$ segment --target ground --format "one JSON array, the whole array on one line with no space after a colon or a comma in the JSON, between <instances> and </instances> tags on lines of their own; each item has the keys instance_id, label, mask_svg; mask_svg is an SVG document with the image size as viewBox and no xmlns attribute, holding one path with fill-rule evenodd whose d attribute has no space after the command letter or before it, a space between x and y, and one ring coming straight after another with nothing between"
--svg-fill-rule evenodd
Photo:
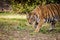
<instances>
[{"instance_id":1,"label":"ground","mask_svg":"<svg viewBox=\"0 0 60 40\"><path fill-rule=\"evenodd\" d=\"M8 17L3 15L1 16L0 17L0 40L60 40L60 28L59 23L56 24L57 28L56 26L55 30L51 31L47 31L47 30L49 27L48 26L50 25L44 26L42 27L40 31L41 32L35 33L34 32L34 27L33 29L30 25L26 25L28 24L26 18L26 16L23 16L23 18L19 17L22 15L18 16L14 15L14 16L9 15ZM17 19L17 17L18 17L18 18Z\"/></svg>"}]
</instances>

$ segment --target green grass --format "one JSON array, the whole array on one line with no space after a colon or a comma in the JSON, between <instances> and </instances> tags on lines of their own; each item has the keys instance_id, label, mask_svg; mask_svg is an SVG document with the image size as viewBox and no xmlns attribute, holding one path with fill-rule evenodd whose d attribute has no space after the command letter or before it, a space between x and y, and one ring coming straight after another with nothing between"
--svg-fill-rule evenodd
<instances>
[{"instance_id":1,"label":"green grass","mask_svg":"<svg viewBox=\"0 0 60 40\"><path fill-rule=\"evenodd\" d=\"M60 23L58 21L55 26L57 26L53 29L55 30L49 31L50 26L44 26L40 29L40 33L41 32L46 34L47 33L60 33L60 24L59 26Z\"/></svg>"},{"instance_id":2,"label":"green grass","mask_svg":"<svg viewBox=\"0 0 60 40\"><path fill-rule=\"evenodd\" d=\"M13 13L7 12L0 12L0 15L8 15Z\"/></svg>"},{"instance_id":3,"label":"green grass","mask_svg":"<svg viewBox=\"0 0 60 40\"><path fill-rule=\"evenodd\" d=\"M0 12L0 15L13 15L17 13L11 12Z\"/></svg>"},{"instance_id":4,"label":"green grass","mask_svg":"<svg viewBox=\"0 0 60 40\"><path fill-rule=\"evenodd\" d=\"M25 25L27 24L27 20L25 19L17 19L13 18L15 19L10 19L0 18L0 29L3 30L8 30L6 31L13 30L20 30L18 31L25 30L29 30L27 29L31 30L32 28L32 27Z\"/></svg>"},{"instance_id":5,"label":"green grass","mask_svg":"<svg viewBox=\"0 0 60 40\"><path fill-rule=\"evenodd\" d=\"M29 30L30 34L31 33L35 30L30 26L25 25L27 24L27 20L25 19L14 19L16 18L10 19L0 18L0 30L10 31L15 30L21 31L22 30ZM39 34L40 32L43 33L60 33L60 24L59 26L60 23L57 23L55 28L56 29L50 32L46 30L50 29L49 28L48 26L44 26L41 28Z\"/></svg>"}]
</instances>

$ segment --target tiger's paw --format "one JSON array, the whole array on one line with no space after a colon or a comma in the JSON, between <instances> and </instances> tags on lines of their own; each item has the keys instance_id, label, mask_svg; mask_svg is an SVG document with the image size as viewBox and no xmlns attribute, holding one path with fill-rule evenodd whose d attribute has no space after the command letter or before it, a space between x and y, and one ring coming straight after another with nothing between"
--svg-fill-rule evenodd
<instances>
[{"instance_id":1,"label":"tiger's paw","mask_svg":"<svg viewBox=\"0 0 60 40\"><path fill-rule=\"evenodd\" d=\"M33 31L36 33L37 33L40 31L38 30Z\"/></svg>"}]
</instances>

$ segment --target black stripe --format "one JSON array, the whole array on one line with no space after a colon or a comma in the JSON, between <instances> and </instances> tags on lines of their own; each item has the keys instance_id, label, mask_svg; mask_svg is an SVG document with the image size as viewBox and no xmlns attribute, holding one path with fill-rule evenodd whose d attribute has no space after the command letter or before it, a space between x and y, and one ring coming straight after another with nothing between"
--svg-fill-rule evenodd
<instances>
[{"instance_id":1,"label":"black stripe","mask_svg":"<svg viewBox=\"0 0 60 40\"><path fill-rule=\"evenodd\" d=\"M56 4L57 9L59 17L60 19L60 5L58 4Z\"/></svg>"},{"instance_id":2,"label":"black stripe","mask_svg":"<svg viewBox=\"0 0 60 40\"><path fill-rule=\"evenodd\" d=\"M50 19L49 10L50 10L49 5L46 5L47 9L48 9L48 13L47 17L49 17Z\"/></svg>"},{"instance_id":3,"label":"black stripe","mask_svg":"<svg viewBox=\"0 0 60 40\"><path fill-rule=\"evenodd\" d=\"M52 16L55 17L56 15L56 14L54 10L54 6L51 4L50 3L51 8L55 15ZM53 13L52 12L52 14L53 14Z\"/></svg>"},{"instance_id":4,"label":"black stripe","mask_svg":"<svg viewBox=\"0 0 60 40\"><path fill-rule=\"evenodd\" d=\"M45 6L43 6L39 9L41 9L41 15L45 16L44 15L44 8L43 7ZM44 18L44 17L43 16L43 18Z\"/></svg>"},{"instance_id":5,"label":"black stripe","mask_svg":"<svg viewBox=\"0 0 60 40\"><path fill-rule=\"evenodd\" d=\"M59 18L60 14L59 13L60 12L57 4L54 5L57 10L55 11L59 12L57 13Z\"/></svg>"},{"instance_id":6,"label":"black stripe","mask_svg":"<svg viewBox=\"0 0 60 40\"><path fill-rule=\"evenodd\" d=\"M44 10L48 7L44 6L42 6L44 7L42 11L43 11L44 15L45 20L47 17L47 10Z\"/></svg>"},{"instance_id":7,"label":"black stripe","mask_svg":"<svg viewBox=\"0 0 60 40\"><path fill-rule=\"evenodd\" d=\"M51 13L48 15L50 18L50 15L53 16L52 13L51 5L49 3L49 7L47 4L47 7Z\"/></svg>"},{"instance_id":8,"label":"black stripe","mask_svg":"<svg viewBox=\"0 0 60 40\"><path fill-rule=\"evenodd\" d=\"M57 14L56 12L58 12L56 6L54 5L56 4L52 4L55 10L55 12L57 16L58 16L58 13Z\"/></svg>"}]
</instances>

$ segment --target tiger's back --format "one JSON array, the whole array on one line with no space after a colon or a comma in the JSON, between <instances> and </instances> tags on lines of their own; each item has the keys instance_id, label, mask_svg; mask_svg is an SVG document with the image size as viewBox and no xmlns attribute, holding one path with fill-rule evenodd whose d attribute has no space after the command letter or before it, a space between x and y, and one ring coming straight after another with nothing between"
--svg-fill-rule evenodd
<instances>
[{"instance_id":1,"label":"tiger's back","mask_svg":"<svg viewBox=\"0 0 60 40\"><path fill-rule=\"evenodd\" d=\"M56 20L56 21L59 21L60 20L60 4L48 4L43 6L39 6L39 8L38 9L36 9L36 12L34 11L36 15L40 15L38 16L40 19L45 19L45 21L49 22L49 21ZM37 11L37 10L39 10L39 11ZM39 10L40 9L40 10ZM40 12L41 11L41 12ZM38 13L37 12L38 12Z\"/></svg>"}]
</instances>

